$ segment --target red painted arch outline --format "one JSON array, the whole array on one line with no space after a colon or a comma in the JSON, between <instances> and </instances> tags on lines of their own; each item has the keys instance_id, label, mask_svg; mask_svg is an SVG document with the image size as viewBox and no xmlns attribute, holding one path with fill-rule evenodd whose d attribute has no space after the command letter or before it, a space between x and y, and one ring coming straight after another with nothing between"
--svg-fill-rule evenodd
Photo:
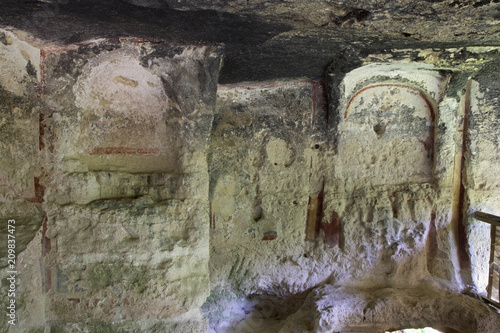
<instances>
[{"instance_id":1,"label":"red painted arch outline","mask_svg":"<svg viewBox=\"0 0 500 333\"><path fill-rule=\"evenodd\" d=\"M363 88L358 91L352 96L347 104L344 116L344 120L347 117L348 111L354 99L363 92L370 89L380 87L395 87L404 88L409 90L416 91L423 100L424 100L428 107L430 112L431 121L434 122L435 116L435 108L433 104L427 95L422 92L421 90L414 87L402 84L383 83L381 84L377 84L368 86Z\"/></svg>"}]
</instances>

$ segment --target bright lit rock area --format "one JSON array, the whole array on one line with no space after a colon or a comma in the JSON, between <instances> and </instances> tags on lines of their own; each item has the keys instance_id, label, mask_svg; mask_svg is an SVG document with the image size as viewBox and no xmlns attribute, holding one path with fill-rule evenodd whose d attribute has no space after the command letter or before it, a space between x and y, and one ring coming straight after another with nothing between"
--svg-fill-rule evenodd
<instances>
[{"instance_id":1,"label":"bright lit rock area","mask_svg":"<svg viewBox=\"0 0 500 333\"><path fill-rule=\"evenodd\" d=\"M496 0L327 0L309 1L253 0L3 0L0 11L0 307L0 332L57 333L61 332L284 333L499 333L500 329L497 237L495 218L485 214L500 215L500 6Z\"/></svg>"}]
</instances>

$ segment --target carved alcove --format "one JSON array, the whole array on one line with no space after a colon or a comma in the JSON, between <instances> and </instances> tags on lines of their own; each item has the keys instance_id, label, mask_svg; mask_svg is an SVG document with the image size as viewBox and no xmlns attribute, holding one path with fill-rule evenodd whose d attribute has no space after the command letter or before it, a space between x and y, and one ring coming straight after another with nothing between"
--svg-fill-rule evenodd
<instances>
[{"instance_id":1,"label":"carved alcove","mask_svg":"<svg viewBox=\"0 0 500 333\"><path fill-rule=\"evenodd\" d=\"M339 153L343 166L344 178L349 179L364 180L366 185L392 185L408 183L422 183L432 181L435 131L435 125L437 114L437 106L449 79L450 71L443 71L419 64L405 63L407 64L373 64L362 67L348 73L344 81L345 96L344 109L340 126Z\"/></svg>"},{"instance_id":2,"label":"carved alcove","mask_svg":"<svg viewBox=\"0 0 500 333\"><path fill-rule=\"evenodd\" d=\"M336 194L325 194L327 204L334 205L335 195L346 199L345 205L337 207L346 253L360 252L359 256L352 258L364 270L360 278L375 284L406 286L410 279L416 281L434 274L434 258L448 259L450 254L441 252L443 246L438 239L445 225L446 217L436 210L436 185L443 183L443 179L448 179L454 162L447 155L443 157L442 146L437 138L440 112L438 106L444 95L453 71L419 63L376 63L360 67L346 74L338 87L342 94L339 105L336 174L339 185ZM445 171L436 172L436 164L444 159L452 166ZM364 251L359 251L357 244L364 244ZM438 274L454 274L443 269Z\"/></svg>"},{"instance_id":3,"label":"carved alcove","mask_svg":"<svg viewBox=\"0 0 500 333\"><path fill-rule=\"evenodd\" d=\"M86 65L74 88L77 106L81 108L78 145L83 150L80 157L90 170L102 171L147 172L174 172L179 170L179 129L170 120L176 116L169 106L169 99L164 90L160 77L154 75L140 64L140 48L130 46L97 56Z\"/></svg>"}]
</instances>

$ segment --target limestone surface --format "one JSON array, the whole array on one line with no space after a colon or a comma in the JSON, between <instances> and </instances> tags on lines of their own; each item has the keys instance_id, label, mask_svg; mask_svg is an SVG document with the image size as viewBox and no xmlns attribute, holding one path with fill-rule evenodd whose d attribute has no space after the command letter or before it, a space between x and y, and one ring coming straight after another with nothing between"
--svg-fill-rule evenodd
<instances>
[{"instance_id":1,"label":"limestone surface","mask_svg":"<svg viewBox=\"0 0 500 333\"><path fill-rule=\"evenodd\" d=\"M9 262L7 245L0 248L1 308L7 308L10 271L17 270L16 325L9 325L7 316L0 317L0 332L202 332L221 333L282 332L381 332L429 326L447 333L500 332L498 309L485 303L489 280L491 226L474 218L476 210L499 215L498 80L500 61L495 1L418 1L286 2L267 1L239 2L134 0L126 1L31 1L18 3L8 0L0 20L0 234L7 241L7 220L16 220L16 259ZM475 23L464 27L457 23L470 18Z\"/></svg>"}]
</instances>

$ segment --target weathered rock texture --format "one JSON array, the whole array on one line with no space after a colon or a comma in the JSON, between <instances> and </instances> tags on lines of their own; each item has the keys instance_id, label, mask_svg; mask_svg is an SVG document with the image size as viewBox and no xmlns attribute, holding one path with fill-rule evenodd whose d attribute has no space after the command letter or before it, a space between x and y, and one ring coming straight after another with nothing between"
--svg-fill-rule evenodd
<instances>
[{"instance_id":1,"label":"weathered rock texture","mask_svg":"<svg viewBox=\"0 0 500 333\"><path fill-rule=\"evenodd\" d=\"M35 84L39 95L28 96L41 107L33 129L26 128L26 135L36 134L26 149L32 152L32 161L17 163L5 158L4 166L24 170L23 181L32 181L32 186L19 193L6 190L6 194L38 205L31 208L26 202L6 201L7 208L2 215L16 220L32 232L18 228L19 237L33 236L36 229L25 221L31 217L36 228L43 219L41 233L29 246L27 252L38 251L38 255L20 255L20 264L26 272L20 278L20 290L24 301L19 331L40 325L39 318L30 318L30 314L39 312L44 321L65 323L93 321L98 322L165 320L159 327L175 326L178 331L206 331L206 322L199 310L209 293L208 248L208 172L206 148L214 112L216 87L220 62L220 49L210 46L193 46L154 44L131 39L101 40L59 48L39 49L44 61L34 70L43 78ZM20 74L17 78L20 88L5 82L6 95L24 95L29 86L25 83L27 77ZM5 111L15 127L17 122L30 122L13 114L18 106ZM5 175L9 184L16 181L16 172ZM14 208L21 209L24 204L28 209L23 213L29 217L15 213ZM4 37L14 39L14 33L3 31ZM12 145L13 156L23 150ZM27 246L20 238L18 252ZM8 72L2 78L13 79Z\"/></svg>"},{"instance_id":2,"label":"weathered rock texture","mask_svg":"<svg viewBox=\"0 0 500 333\"><path fill-rule=\"evenodd\" d=\"M463 226L461 221L466 213L460 167L455 161L462 158L463 132L456 129L464 120L465 109L474 93L467 87L476 83L466 80L486 58L494 61L496 50L477 49L469 55L469 64L458 68L451 62L444 67L431 50L420 50L422 62L407 62L407 51L371 55L362 60L365 65L341 74L333 64L325 80L276 82L264 84L219 87L217 112L212 141L213 153L211 174L213 192L211 222L211 275L214 288L206 306L217 331L224 331L228 321L241 330L255 331L259 323L245 321L244 310L220 313L214 304L245 309L237 294L251 295L250 304L263 295L281 296L302 293L323 282L338 286L369 289L358 293L373 293L374 288L429 288L433 285L455 292L468 288L484 293L487 280L489 228L470 219L470 226ZM312 322L302 330L323 332L351 330L358 325L377 331L428 324L471 332L462 322L453 325L442 317L417 321L402 313L390 313L407 319L399 322L376 316L371 320L338 319L343 325L320 327ZM256 317L287 317L275 309L282 306L275 298L265 316L256 311ZM420 296L425 302L440 303L445 297L431 294ZM442 52L451 60L465 50L450 49ZM342 306L345 311L357 301L348 299ZM391 291L378 291L393 303ZM295 324L285 324L281 331L290 332ZM328 322L329 315L321 309L317 313ZM479 309L472 317L487 315ZM302 320L309 321L308 316L295 315ZM380 59L390 59L390 62L379 63Z\"/></svg>"},{"instance_id":3,"label":"weathered rock texture","mask_svg":"<svg viewBox=\"0 0 500 333\"><path fill-rule=\"evenodd\" d=\"M450 332L500 332L499 315L477 297L486 293L491 228L469 215L477 210L500 215L498 128L499 53L495 3L481 1L379 2L326 3L159 1L80 1L15 3L7 0L0 30L0 209L2 237L6 238L7 220L16 219L17 325L9 327L6 317L0 317L2 331L109 332L373 332L430 326ZM1 294L7 295L7 246L1 247ZM456 23L469 16L476 23L465 28ZM8 299L2 295L1 306L6 307Z\"/></svg>"}]
</instances>

